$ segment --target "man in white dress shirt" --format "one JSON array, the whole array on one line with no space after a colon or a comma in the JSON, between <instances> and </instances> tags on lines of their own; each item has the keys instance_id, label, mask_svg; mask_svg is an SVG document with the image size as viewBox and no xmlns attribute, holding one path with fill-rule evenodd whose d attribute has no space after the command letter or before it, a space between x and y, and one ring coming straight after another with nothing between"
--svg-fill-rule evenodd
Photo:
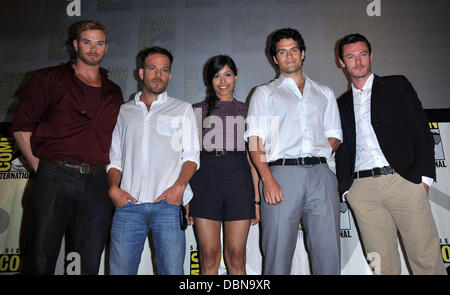
<instances>
[{"instance_id":1,"label":"man in white dress shirt","mask_svg":"<svg viewBox=\"0 0 450 295\"><path fill-rule=\"evenodd\" d=\"M373 56L369 41L360 34L350 34L339 41L339 62L350 76L352 88L339 99L338 104L342 122L344 141L336 153L336 169L340 194L349 202L357 221L365 251L376 274L401 274L401 266L396 231L400 232L411 269L414 274L446 274L440 251L439 239L427 196L430 187L436 177L434 158L434 142L425 113L414 89L409 81L403 75L381 77L373 74L371 68Z\"/></svg>"},{"instance_id":2,"label":"man in white dress shirt","mask_svg":"<svg viewBox=\"0 0 450 295\"><path fill-rule=\"evenodd\" d=\"M193 110L190 104L168 96L166 89L171 77L171 67L173 58L170 52L160 47L153 47L143 50L138 54L139 68L139 76L143 82L142 92L138 92L134 99L122 105L113 134L110 152L110 162L108 166L109 194L116 207L111 232L110 260L110 274L137 274L144 244L150 230L155 249L158 274L184 274L185 242L185 235L179 223L183 216L180 209L190 201L192 194L188 182L199 166L199 147L196 122Z\"/></svg>"},{"instance_id":3,"label":"man in white dress shirt","mask_svg":"<svg viewBox=\"0 0 450 295\"><path fill-rule=\"evenodd\" d=\"M312 80L303 73L302 67L305 54L304 42L299 32L293 29L279 29L271 35L270 53L280 72L279 78L256 88L250 102L247 120L248 128L244 136L249 143L251 157L262 179L262 190L264 197L261 209L262 237L262 247L264 259L264 274L290 274L293 256L296 245L300 220L306 233L306 240L313 274L340 274L340 240L339 229L340 225L339 202L336 177L327 165L327 161L342 140L341 124L335 96L330 88Z\"/></svg>"}]
</instances>

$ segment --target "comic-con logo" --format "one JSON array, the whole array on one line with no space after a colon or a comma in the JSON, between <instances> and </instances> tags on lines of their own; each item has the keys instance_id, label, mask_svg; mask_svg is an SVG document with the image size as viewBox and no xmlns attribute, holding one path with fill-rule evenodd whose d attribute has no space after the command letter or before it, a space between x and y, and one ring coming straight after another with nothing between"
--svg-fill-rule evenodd
<instances>
[{"instance_id":1,"label":"comic-con logo","mask_svg":"<svg viewBox=\"0 0 450 295\"><path fill-rule=\"evenodd\" d=\"M18 254L0 254L0 273L3 272L19 272L21 269L22 260L20 255Z\"/></svg>"},{"instance_id":2,"label":"comic-con logo","mask_svg":"<svg viewBox=\"0 0 450 295\"><path fill-rule=\"evenodd\" d=\"M190 258L190 275L200 275L200 270L199 251L196 249L194 249L195 247L191 245ZM227 273L223 255L222 254L221 260L218 271L218 275L226 275Z\"/></svg>"},{"instance_id":3,"label":"comic-con logo","mask_svg":"<svg viewBox=\"0 0 450 295\"><path fill-rule=\"evenodd\" d=\"M4 122L0 124L0 179L16 179L29 178L30 176L29 170L31 172L29 165L18 148L16 147L14 138L9 131L10 123Z\"/></svg>"},{"instance_id":4,"label":"comic-con logo","mask_svg":"<svg viewBox=\"0 0 450 295\"><path fill-rule=\"evenodd\" d=\"M450 274L450 249L449 238L443 238L445 239L440 239L441 251L443 261L448 273Z\"/></svg>"},{"instance_id":5,"label":"comic-con logo","mask_svg":"<svg viewBox=\"0 0 450 295\"><path fill-rule=\"evenodd\" d=\"M450 264L450 244L441 244L441 250L442 254L443 262L447 264Z\"/></svg>"},{"instance_id":6,"label":"comic-con logo","mask_svg":"<svg viewBox=\"0 0 450 295\"><path fill-rule=\"evenodd\" d=\"M2 172L9 171L11 168L12 161L13 155L13 148L12 150L13 142L13 138L9 137L2 137L4 136L0 137L0 171Z\"/></svg>"},{"instance_id":7,"label":"comic-con logo","mask_svg":"<svg viewBox=\"0 0 450 295\"><path fill-rule=\"evenodd\" d=\"M444 150L441 136L439 126L437 122L430 122L429 125L434 139L435 147L435 162L436 168L443 168L447 167L445 159Z\"/></svg>"}]
</instances>

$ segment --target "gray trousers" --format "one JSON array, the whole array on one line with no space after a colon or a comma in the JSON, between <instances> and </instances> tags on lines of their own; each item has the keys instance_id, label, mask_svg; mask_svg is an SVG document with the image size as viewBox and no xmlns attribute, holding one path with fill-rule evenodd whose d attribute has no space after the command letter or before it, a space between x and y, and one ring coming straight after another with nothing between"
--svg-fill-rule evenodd
<instances>
[{"instance_id":1,"label":"gray trousers","mask_svg":"<svg viewBox=\"0 0 450 295\"><path fill-rule=\"evenodd\" d=\"M340 221L339 200L336 175L329 169L327 163L307 166L271 166L270 168L275 179L281 187L284 195L284 201L277 205L270 205L262 199L261 215L262 241L262 250L264 258L263 269L264 274L273 275L277 274L290 275L293 257L297 241L300 219L306 235L306 246L308 251L313 274L317 275L321 274L340 275ZM259 191L263 192L261 184Z\"/></svg>"}]
</instances>

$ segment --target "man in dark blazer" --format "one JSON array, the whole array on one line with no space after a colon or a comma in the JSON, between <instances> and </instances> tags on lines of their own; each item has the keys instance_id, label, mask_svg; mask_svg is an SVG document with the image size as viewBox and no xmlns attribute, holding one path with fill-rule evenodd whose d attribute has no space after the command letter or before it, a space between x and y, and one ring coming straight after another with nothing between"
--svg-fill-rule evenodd
<instances>
[{"instance_id":1,"label":"man in dark blazer","mask_svg":"<svg viewBox=\"0 0 450 295\"><path fill-rule=\"evenodd\" d=\"M436 177L434 159L434 143L427 119L416 93L409 81L403 76L392 76L380 77L373 74L371 70L372 55L370 43L365 37L359 34L351 34L339 41L339 62L349 75L352 83L352 89L345 93L338 101L343 133L343 142L336 153L336 170L340 195L347 199L355 215L360 231L362 240L367 256L375 259L370 263L375 274L401 274L401 266L397 240L397 230L399 231L405 247L409 263L413 274L446 274L440 253L439 239L427 196L429 188Z\"/></svg>"}]
</instances>

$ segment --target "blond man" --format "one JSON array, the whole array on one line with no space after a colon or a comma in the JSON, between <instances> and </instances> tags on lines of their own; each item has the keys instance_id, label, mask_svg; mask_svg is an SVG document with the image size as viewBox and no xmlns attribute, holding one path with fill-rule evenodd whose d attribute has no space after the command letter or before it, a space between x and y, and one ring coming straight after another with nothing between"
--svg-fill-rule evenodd
<instances>
[{"instance_id":1,"label":"blond man","mask_svg":"<svg viewBox=\"0 0 450 295\"><path fill-rule=\"evenodd\" d=\"M74 24L70 27L75 36L72 43L76 54L76 61L35 71L30 82L20 93L21 102L14 116L11 129L22 152L36 173L31 189L28 231L27 262L25 272L33 274L53 274L64 235L67 253L77 253L80 261L79 269L81 274L97 274L112 216L113 205L108 195L107 177L105 167L110 163L108 155L112 134L123 99L121 89L107 78L107 71L101 68L100 64L108 49L107 31L103 24L93 20L86 20Z\"/></svg>"}]
</instances>

